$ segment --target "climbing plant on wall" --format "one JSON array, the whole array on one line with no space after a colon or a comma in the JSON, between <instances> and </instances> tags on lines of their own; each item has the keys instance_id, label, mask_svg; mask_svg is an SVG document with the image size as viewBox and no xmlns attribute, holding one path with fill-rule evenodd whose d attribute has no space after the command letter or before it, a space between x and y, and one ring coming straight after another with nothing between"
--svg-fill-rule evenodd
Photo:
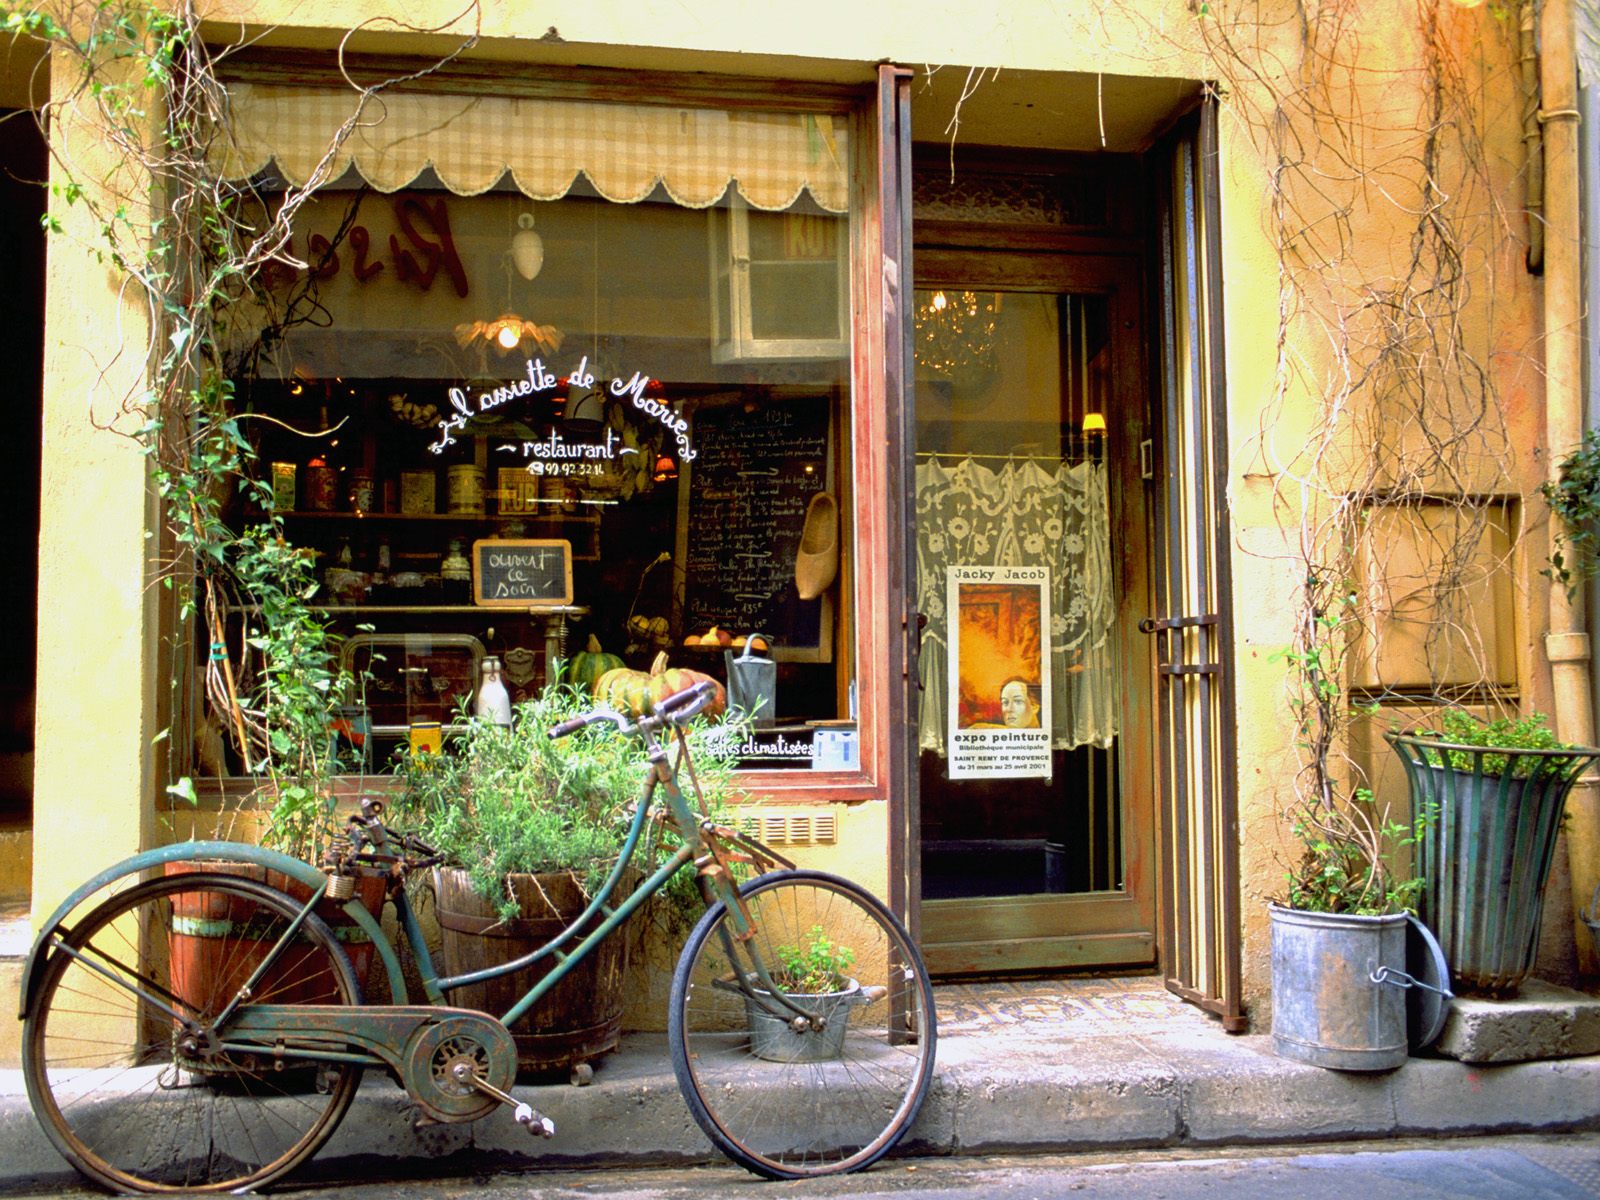
<instances>
[{"instance_id":1,"label":"climbing plant on wall","mask_svg":"<svg viewBox=\"0 0 1600 1200\"><path fill-rule=\"evenodd\" d=\"M47 45L52 96L37 115L52 155L48 236L69 240L115 274L124 293L142 306L150 331L150 357L142 385L120 396L105 430L134 439L145 456L162 515L150 574L171 594L178 636L171 646L174 723L164 734L171 792L193 799L189 753L194 727L207 719L186 709L194 669L203 673L205 703L247 772L263 777L272 804L270 838L289 849L312 853L330 828L330 777L337 768L329 732L332 716L351 682L340 669L337 645L317 604L317 575L310 554L290 544L261 475L230 382L238 366L304 313L304 292L276 302L260 281L273 265L304 267L292 257L290 236L298 212L324 183L338 149L382 90L433 71L475 42L476 5L438 32L459 32L454 51L403 76L359 83L339 65L356 103L306 184L258 188L224 179L214 163L230 136L229 98L218 72L233 48L203 38L201 16L191 0L162 5L131 0L53 0L45 3L0 5L0 29ZM226 328L234 312L268 313L267 329L243 336ZM223 519L226 505L242 496L263 517L242 525Z\"/></svg>"}]
</instances>

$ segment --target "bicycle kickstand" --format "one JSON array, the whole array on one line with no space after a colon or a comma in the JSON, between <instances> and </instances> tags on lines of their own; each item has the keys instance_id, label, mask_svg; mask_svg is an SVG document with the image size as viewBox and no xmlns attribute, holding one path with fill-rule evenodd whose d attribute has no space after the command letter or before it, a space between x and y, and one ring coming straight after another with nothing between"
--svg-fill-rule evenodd
<instances>
[{"instance_id":1,"label":"bicycle kickstand","mask_svg":"<svg viewBox=\"0 0 1600 1200\"><path fill-rule=\"evenodd\" d=\"M513 1108L515 1121L524 1126L531 1135L548 1139L554 1137L556 1130L554 1122L548 1117L481 1078L468 1062L458 1062L451 1071L457 1083L471 1087L496 1100Z\"/></svg>"}]
</instances>

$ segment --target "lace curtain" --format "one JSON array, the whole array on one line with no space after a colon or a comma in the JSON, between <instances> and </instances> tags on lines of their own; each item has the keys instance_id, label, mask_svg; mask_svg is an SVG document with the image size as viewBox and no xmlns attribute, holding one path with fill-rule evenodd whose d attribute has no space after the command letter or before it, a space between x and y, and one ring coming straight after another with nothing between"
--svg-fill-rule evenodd
<instances>
[{"instance_id":1,"label":"lace curtain","mask_svg":"<svg viewBox=\"0 0 1600 1200\"><path fill-rule=\"evenodd\" d=\"M1109 514L1104 464L1092 462L1062 463L1050 470L1033 460L1008 461L996 470L966 458L949 467L931 458L915 468L918 609L928 616L920 658L923 692L919 733L920 747L945 754L948 723L948 652L947 567L959 565L1047 566L1050 571L1051 730L1054 749L1070 749L1090 742L1106 748L1118 733L1117 666L1110 637L1115 611L1110 553Z\"/></svg>"}]
</instances>

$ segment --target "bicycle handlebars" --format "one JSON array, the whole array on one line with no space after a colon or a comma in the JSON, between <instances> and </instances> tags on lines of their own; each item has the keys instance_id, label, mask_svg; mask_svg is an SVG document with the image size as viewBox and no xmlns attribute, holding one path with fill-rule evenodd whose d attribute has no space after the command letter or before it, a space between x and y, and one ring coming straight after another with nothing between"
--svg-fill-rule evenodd
<instances>
[{"instance_id":1,"label":"bicycle handlebars","mask_svg":"<svg viewBox=\"0 0 1600 1200\"><path fill-rule=\"evenodd\" d=\"M559 723L549 730L547 736L552 739L558 739L592 725L604 723L614 724L620 733L640 732L666 725L680 725L700 712L709 704L716 691L716 682L706 680L655 701L652 714L634 720L608 707L602 707Z\"/></svg>"}]
</instances>

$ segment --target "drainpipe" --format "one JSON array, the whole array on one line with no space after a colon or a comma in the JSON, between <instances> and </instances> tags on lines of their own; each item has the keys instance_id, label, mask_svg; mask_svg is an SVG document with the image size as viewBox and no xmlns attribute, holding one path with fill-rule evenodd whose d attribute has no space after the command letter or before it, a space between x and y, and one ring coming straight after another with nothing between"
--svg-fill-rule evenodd
<instances>
[{"instance_id":1,"label":"drainpipe","mask_svg":"<svg viewBox=\"0 0 1600 1200\"><path fill-rule=\"evenodd\" d=\"M1600 429L1600 316L1594 309L1600 301L1600 254L1594 251L1600 235L1600 148L1591 137L1580 137L1580 199L1583 240L1583 270L1585 373L1583 383L1585 402L1585 429ZM1596 15L1580 13L1579 91L1580 131L1600 130L1600 73L1595 70L1595 56L1584 49L1594 46L1593 33L1585 33L1586 26L1591 30L1600 29L1600 21ZM1600 635L1600 580L1590 577L1587 588L1588 622L1592 645ZM1600 668L1591 659L1590 684L1591 713L1600 709ZM1574 882L1574 907L1581 910L1594 888L1582 893ZM1590 943L1580 931L1579 946L1586 949Z\"/></svg>"},{"instance_id":2,"label":"drainpipe","mask_svg":"<svg viewBox=\"0 0 1600 1200\"><path fill-rule=\"evenodd\" d=\"M1541 102L1539 82L1540 67L1535 30L1535 6L1532 0L1524 0L1519 6L1518 55L1522 88L1522 118L1528 242L1525 258L1528 271L1536 276L1543 273L1545 234L1543 208L1543 138L1539 121Z\"/></svg>"},{"instance_id":3,"label":"drainpipe","mask_svg":"<svg viewBox=\"0 0 1600 1200\"><path fill-rule=\"evenodd\" d=\"M1546 241L1544 268L1544 315L1548 475L1553 481L1559 474L1557 464L1579 445L1583 433L1581 243L1578 194L1578 124L1574 14L1569 0L1544 0L1539 23L1541 96L1539 117L1544 129L1544 186ZM1550 664L1556 728L1562 740L1588 745L1594 742L1589 685L1590 650L1581 596L1569 597L1566 588L1551 580L1546 655ZM1573 927L1581 971L1593 973L1597 961L1576 913L1600 876L1600 791L1592 774L1579 781L1569 797L1567 835L1574 901ZM1550 535L1557 536L1557 522L1550 520Z\"/></svg>"}]
</instances>

